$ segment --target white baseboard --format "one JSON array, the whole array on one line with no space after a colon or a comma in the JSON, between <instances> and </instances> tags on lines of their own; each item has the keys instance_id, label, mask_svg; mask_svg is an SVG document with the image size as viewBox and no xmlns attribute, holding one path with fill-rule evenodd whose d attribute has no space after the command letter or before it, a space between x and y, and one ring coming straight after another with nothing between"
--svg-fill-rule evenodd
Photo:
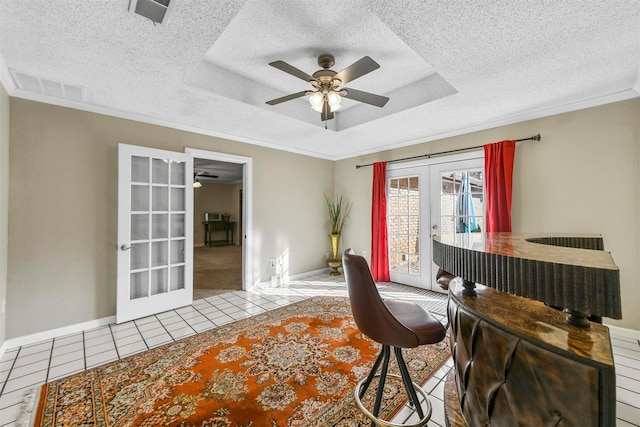
<instances>
[{"instance_id":1,"label":"white baseboard","mask_svg":"<svg viewBox=\"0 0 640 427\"><path fill-rule=\"evenodd\" d=\"M37 333L5 340L0 347L0 359L7 350L36 343L63 336L88 330L115 323L117 317L113 316L103 318L67 326ZM330 273L331 269L329 268L320 269L284 277L284 283L311 275ZM253 288L262 283L269 283L259 281L253 284Z\"/></svg>"},{"instance_id":2,"label":"white baseboard","mask_svg":"<svg viewBox=\"0 0 640 427\"><path fill-rule=\"evenodd\" d=\"M67 326L46 331L5 340L5 341L0 348L0 358L6 350L18 347L33 344L39 342L72 334L92 329L111 324L116 322L116 316L110 316L103 318L94 320Z\"/></svg>"},{"instance_id":3,"label":"white baseboard","mask_svg":"<svg viewBox=\"0 0 640 427\"><path fill-rule=\"evenodd\" d=\"M331 268L324 268L320 269L297 274L293 275L283 275L283 284L285 285L291 281L306 277L310 275L324 274L328 274L331 270ZM264 288L268 288L272 286L270 280L264 281L259 280L251 284L247 291L253 291L257 289Z\"/></svg>"},{"instance_id":4,"label":"white baseboard","mask_svg":"<svg viewBox=\"0 0 640 427\"><path fill-rule=\"evenodd\" d=\"M610 329L610 334L638 340L640 341L640 331L616 326L608 325L604 324Z\"/></svg>"},{"instance_id":5,"label":"white baseboard","mask_svg":"<svg viewBox=\"0 0 640 427\"><path fill-rule=\"evenodd\" d=\"M0 345L0 359L2 359L4 355L8 348L7 349L6 341L3 341L2 345Z\"/></svg>"},{"instance_id":6,"label":"white baseboard","mask_svg":"<svg viewBox=\"0 0 640 427\"><path fill-rule=\"evenodd\" d=\"M300 279L301 278L311 275L321 274L325 273L329 273L331 270L331 268L322 268L324 269L320 269L303 273L290 276L286 277L287 281Z\"/></svg>"}]
</instances>

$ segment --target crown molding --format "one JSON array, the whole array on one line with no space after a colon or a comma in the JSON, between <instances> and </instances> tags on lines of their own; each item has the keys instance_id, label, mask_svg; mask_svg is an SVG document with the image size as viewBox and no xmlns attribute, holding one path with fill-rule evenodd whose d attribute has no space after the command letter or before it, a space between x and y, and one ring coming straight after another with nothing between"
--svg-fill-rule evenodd
<instances>
[{"instance_id":1,"label":"crown molding","mask_svg":"<svg viewBox=\"0 0 640 427\"><path fill-rule=\"evenodd\" d=\"M378 153L383 151L387 151L458 136L532 120L585 109L607 104L618 102L640 97L640 92L633 89L626 90L603 96L560 105L551 106L530 111L521 114L509 115L491 120L486 121L467 126L455 128L439 133L394 144L385 145L384 148L374 148L362 151L350 153L333 160L341 160Z\"/></svg>"},{"instance_id":2,"label":"crown molding","mask_svg":"<svg viewBox=\"0 0 640 427\"><path fill-rule=\"evenodd\" d=\"M640 94L640 67L639 67L635 82L632 88L639 96Z\"/></svg>"},{"instance_id":3,"label":"crown molding","mask_svg":"<svg viewBox=\"0 0 640 427\"><path fill-rule=\"evenodd\" d=\"M214 130L204 129L167 120L85 103L80 103L21 90L16 86L4 60L0 54L0 80L9 96L84 111L185 131L263 147L331 161L336 161L373 154L467 134L494 128L546 117L640 97L640 69L632 88L598 97L558 105L554 105L513 115L509 115L465 126L453 128L445 131L413 139L385 145L367 150L357 151L338 156L327 155L308 150L303 150L258 139L244 137Z\"/></svg>"},{"instance_id":4,"label":"crown molding","mask_svg":"<svg viewBox=\"0 0 640 427\"><path fill-rule=\"evenodd\" d=\"M17 87L10 73L7 64L1 54L0 57L0 83L2 84L9 96L13 96L12 94L16 91Z\"/></svg>"}]
</instances>

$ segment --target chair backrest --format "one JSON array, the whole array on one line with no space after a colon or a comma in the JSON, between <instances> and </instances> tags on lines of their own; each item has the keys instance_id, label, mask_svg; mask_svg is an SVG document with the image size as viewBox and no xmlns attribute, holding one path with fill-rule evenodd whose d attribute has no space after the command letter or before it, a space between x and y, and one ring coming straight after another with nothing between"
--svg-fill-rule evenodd
<instances>
[{"instance_id":1,"label":"chair backrest","mask_svg":"<svg viewBox=\"0 0 640 427\"><path fill-rule=\"evenodd\" d=\"M379 293L376 285L372 277L366 260L361 256L355 254L350 248L343 253L343 266L353 317L360 331L376 342L393 345L399 337L409 335L414 338L413 333L398 321L387 308Z\"/></svg>"}]
</instances>

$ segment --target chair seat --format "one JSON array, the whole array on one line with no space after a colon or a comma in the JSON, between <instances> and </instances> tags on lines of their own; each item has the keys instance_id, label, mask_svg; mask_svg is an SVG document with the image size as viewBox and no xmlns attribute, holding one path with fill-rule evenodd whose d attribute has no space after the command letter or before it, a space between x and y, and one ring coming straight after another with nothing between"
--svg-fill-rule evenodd
<instances>
[{"instance_id":1,"label":"chair seat","mask_svg":"<svg viewBox=\"0 0 640 427\"><path fill-rule=\"evenodd\" d=\"M440 267L436 275L436 283L444 290L448 290L450 282L455 279L455 276L445 271L441 268Z\"/></svg>"},{"instance_id":2,"label":"chair seat","mask_svg":"<svg viewBox=\"0 0 640 427\"><path fill-rule=\"evenodd\" d=\"M385 300L384 303L387 308L400 323L415 335L415 343L407 342L401 347L409 348L421 345L438 343L444 339L446 331L443 325L427 311L420 306L416 304L408 302L395 300Z\"/></svg>"}]
</instances>

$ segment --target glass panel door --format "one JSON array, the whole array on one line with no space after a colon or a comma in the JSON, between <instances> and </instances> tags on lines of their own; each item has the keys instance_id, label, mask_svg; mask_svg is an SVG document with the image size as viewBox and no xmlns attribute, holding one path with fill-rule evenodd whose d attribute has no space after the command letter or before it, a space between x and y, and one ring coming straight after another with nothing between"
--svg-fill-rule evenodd
<instances>
[{"instance_id":1,"label":"glass panel door","mask_svg":"<svg viewBox=\"0 0 640 427\"><path fill-rule=\"evenodd\" d=\"M438 178L440 182L440 229L442 234L481 232L484 227L484 207L483 174L482 169L463 169L465 170L445 171L440 173Z\"/></svg>"},{"instance_id":2,"label":"glass panel door","mask_svg":"<svg viewBox=\"0 0 640 427\"><path fill-rule=\"evenodd\" d=\"M192 236L186 232L192 228L192 189L191 185L192 169L192 158L185 154L132 146L121 144L119 148L119 163L118 274L117 323L190 304L192 299L192 276Z\"/></svg>"},{"instance_id":3,"label":"glass panel door","mask_svg":"<svg viewBox=\"0 0 640 427\"><path fill-rule=\"evenodd\" d=\"M388 250L390 277L392 281L419 287L428 287L429 264L425 262L424 253L425 249L424 244L429 241L428 234L424 237L421 225L421 220L428 212L423 205L426 200L423 190L423 171L408 169L388 171L387 188L387 204Z\"/></svg>"},{"instance_id":4,"label":"glass panel door","mask_svg":"<svg viewBox=\"0 0 640 427\"><path fill-rule=\"evenodd\" d=\"M483 158L437 164L431 165L431 227L432 237L436 237L441 234L468 233L480 232L484 230L484 187ZM435 283L435 276L439 267L432 263L432 283ZM438 286L434 285L431 290L443 292Z\"/></svg>"},{"instance_id":5,"label":"glass panel door","mask_svg":"<svg viewBox=\"0 0 640 427\"><path fill-rule=\"evenodd\" d=\"M432 261L432 239L441 233L472 232L481 232L484 228L483 158L479 157L471 160L445 161L441 159L434 159L424 165L394 165L387 169L387 222L389 267L391 281L436 291L445 292L434 282L438 268Z\"/></svg>"}]
</instances>

